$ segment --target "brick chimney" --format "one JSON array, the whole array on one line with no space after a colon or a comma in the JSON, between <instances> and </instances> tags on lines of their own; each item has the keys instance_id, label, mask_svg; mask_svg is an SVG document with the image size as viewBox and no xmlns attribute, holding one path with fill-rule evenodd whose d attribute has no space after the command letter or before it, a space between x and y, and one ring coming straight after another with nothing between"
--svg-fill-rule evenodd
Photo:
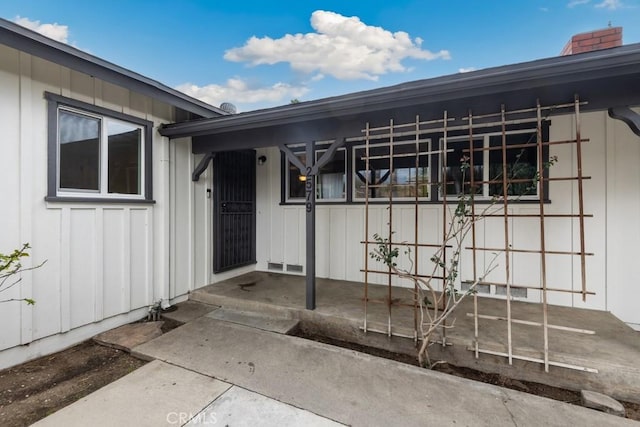
<instances>
[{"instance_id":1,"label":"brick chimney","mask_svg":"<svg viewBox=\"0 0 640 427\"><path fill-rule=\"evenodd\" d=\"M605 49L615 47L622 46L622 27L608 27L608 28L595 31L578 34L573 36L569 42L565 45L560 54L562 56Z\"/></svg>"}]
</instances>

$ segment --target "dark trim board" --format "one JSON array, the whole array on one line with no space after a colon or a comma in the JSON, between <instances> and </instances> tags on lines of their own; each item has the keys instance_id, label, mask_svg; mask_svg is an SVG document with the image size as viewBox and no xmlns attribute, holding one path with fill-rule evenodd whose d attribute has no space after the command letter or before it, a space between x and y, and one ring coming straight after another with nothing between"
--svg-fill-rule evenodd
<instances>
[{"instance_id":1,"label":"dark trim board","mask_svg":"<svg viewBox=\"0 0 640 427\"><path fill-rule=\"evenodd\" d=\"M295 141L267 141L265 131L288 126L295 134L295 125L300 124L302 129L317 129L321 122L341 123L351 121L359 116L371 120L397 118L417 113L433 119L429 113L447 110L453 115L464 116L470 108L477 114L498 111L502 103L509 110L532 107L538 98L543 106L568 102L577 93L582 101L590 102L582 110L605 109L614 105L637 105L640 88L640 43L615 48L561 57L556 57L411 82L389 87L222 117L165 125L160 129L160 133L171 138L211 135L221 136L211 139L207 151L223 150L230 142L222 135L251 136L251 131L260 130L247 144L255 148L277 145ZM308 139L322 140L314 135Z\"/></svg>"},{"instance_id":2,"label":"dark trim board","mask_svg":"<svg viewBox=\"0 0 640 427\"><path fill-rule=\"evenodd\" d=\"M125 204L138 205L142 204L151 205L155 204L156 200L136 199L114 198L81 197L56 197L58 196L50 197L48 196L44 198L46 202L61 203L79 203L86 204L84 203L99 204L103 205L108 204Z\"/></svg>"},{"instance_id":3,"label":"dark trim board","mask_svg":"<svg viewBox=\"0 0 640 427\"><path fill-rule=\"evenodd\" d=\"M153 164L152 159L153 143L153 122L123 113L48 92L44 92L44 97L47 101L47 116L48 148L47 171L48 179L46 200L57 202L100 202L105 204L112 203L138 203L142 202L153 203ZM145 172L144 181L145 187L142 199L120 199L105 197L96 197L92 194L87 194L87 197L68 197L58 194L57 188L58 180L58 109L61 105L88 112L121 120L139 125L144 127L144 160Z\"/></svg>"}]
</instances>

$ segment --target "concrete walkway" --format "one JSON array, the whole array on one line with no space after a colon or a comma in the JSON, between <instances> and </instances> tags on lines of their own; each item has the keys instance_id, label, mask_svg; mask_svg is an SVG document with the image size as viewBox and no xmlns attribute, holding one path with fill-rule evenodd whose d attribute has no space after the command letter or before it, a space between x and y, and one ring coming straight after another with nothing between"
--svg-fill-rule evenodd
<instances>
[{"instance_id":1,"label":"concrete walkway","mask_svg":"<svg viewBox=\"0 0 640 427\"><path fill-rule=\"evenodd\" d=\"M211 316L203 316L134 349L134 354L157 360L43 420L36 425L230 425L337 425L390 426L394 425L519 426L602 426L639 425L634 422L584 408L422 369L348 350L217 319Z\"/></svg>"},{"instance_id":2,"label":"concrete walkway","mask_svg":"<svg viewBox=\"0 0 640 427\"><path fill-rule=\"evenodd\" d=\"M473 298L466 298L450 319L455 318L455 327L447 330L447 342L452 345L442 352L442 346L432 346L430 352L432 360L446 360L456 366L505 375L509 378L575 390L586 389L606 394L617 399L640 403L640 334L607 312L549 305L548 318L550 324L592 331L596 333L578 333L555 329L549 329L550 361L598 370L597 373L554 366L546 374L539 364L515 358L511 366L506 358L481 353L477 359L471 349L475 343L473 318L466 314L474 312ZM386 333L365 333L361 331L364 317L364 284L317 278L317 309L312 311L305 309L305 276L258 272L253 272L199 289L189 296L192 300L239 310L247 310L300 320L302 329L310 333L414 356L416 352L413 340L398 337L389 340ZM514 356L542 359L544 345L542 328L536 326L513 323L511 330ZM480 318L478 340L480 349L504 353L508 353L507 322ZM394 332L413 337L414 313L412 307L397 305L393 307L392 328ZM512 300L511 305L513 318L531 322L542 322L542 305ZM387 331L388 311L386 304L369 303L367 314L369 330ZM479 298L479 313L503 318L507 316L505 300L490 298ZM373 300L384 301L388 296L388 287L369 284L368 295ZM413 289L393 288L393 298L400 298L400 302L412 303Z\"/></svg>"}]
</instances>

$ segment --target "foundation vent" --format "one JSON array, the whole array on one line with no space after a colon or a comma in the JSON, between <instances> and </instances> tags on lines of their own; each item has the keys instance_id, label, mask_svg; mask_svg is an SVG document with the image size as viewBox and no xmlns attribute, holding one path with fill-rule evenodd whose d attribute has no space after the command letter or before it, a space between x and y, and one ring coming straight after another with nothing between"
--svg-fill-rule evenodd
<instances>
[{"instance_id":1,"label":"foundation vent","mask_svg":"<svg viewBox=\"0 0 640 427\"><path fill-rule=\"evenodd\" d=\"M523 298L527 298L527 289L525 288L512 287L511 286L510 291L512 297ZM506 286L502 285L496 285L495 288L495 294L498 295L506 296L507 290L506 291Z\"/></svg>"},{"instance_id":2,"label":"foundation vent","mask_svg":"<svg viewBox=\"0 0 640 427\"><path fill-rule=\"evenodd\" d=\"M494 286L495 288L493 295L506 296L506 286L502 285L496 285L481 283L483 284L478 284L475 288L478 294L492 294L491 287ZM511 286L511 296L518 298L527 298L527 289L525 288ZM473 283L472 281L463 281L461 284L462 291L466 291L470 289L470 288Z\"/></svg>"},{"instance_id":3,"label":"foundation vent","mask_svg":"<svg viewBox=\"0 0 640 427\"><path fill-rule=\"evenodd\" d=\"M301 272L303 272L303 267L304 266L300 265L287 264L287 272L303 273Z\"/></svg>"},{"instance_id":4,"label":"foundation vent","mask_svg":"<svg viewBox=\"0 0 640 427\"><path fill-rule=\"evenodd\" d=\"M275 263L269 262L267 268L269 269L267 270L283 271L283 264L281 263Z\"/></svg>"},{"instance_id":5,"label":"foundation vent","mask_svg":"<svg viewBox=\"0 0 640 427\"><path fill-rule=\"evenodd\" d=\"M477 284L475 288L478 293L481 294L490 294L491 290L490 285L486 284ZM464 281L461 283L461 287L462 291L468 291L473 283L472 281Z\"/></svg>"}]
</instances>

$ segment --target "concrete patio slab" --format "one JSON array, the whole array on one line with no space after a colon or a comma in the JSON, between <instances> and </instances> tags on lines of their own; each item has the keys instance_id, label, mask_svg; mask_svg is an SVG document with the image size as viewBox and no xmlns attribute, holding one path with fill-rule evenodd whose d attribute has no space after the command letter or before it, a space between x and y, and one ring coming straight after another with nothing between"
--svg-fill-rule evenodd
<instances>
[{"instance_id":1,"label":"concrete patio slab","mask_svg":"<svg viewBox=\"0 0 640 427\"><path fill-rule=\"evenodd\" d=\"M219 308L219 306L211 305L196 301L186 300L175 305L176 309L175 311L164 312L160 315L165 318L177 321L183 323L189 322L210 312Z\"/></svg>"},{"instance_id":2,"label":"concrete patio slab","mask_svg":"<svg viewBox=\"0 0 640 427\"><path fill-rule=\"evenodd\" d=\"M220 308L205 315L210 318L224 321L248 326L268 331L279 333L286 334L295 329L300 321L293 319L285 319L269 315L254 312L234 310L230 309Z\"/></svg>"},{"instance_id":3,"label":"concrete patio slab","mask_svg":"<svg viewBox=\"0 0 640 427\"><path fill-rule=\"evenodd\" d=\"M548 318L551 324L591 331L595 333L580 333L549 329L550 360L597 371L593 372L554 366L546 373L541 364L514 359L511 366L505 357L481 353L477 359L471 349L475 341L473 317L467 315L474 312L472 298L467 298L450 319L455 318L455 327L447 330L448 347L433 345L430 351L431 360L445 360L454 365L504 375L513 379L540 383L577 391L587 389L606 394L620 400L640 403L640 333L632 329L608 312L549 305ZM361 329L364 323L364 285L360 283L318 278L316 282L317 309L312 311L305 309L305 277L266 272L253 272L248 274L207 286L192 293L190 297L199 301L239 310L254 311L299 319L301 331L409 355L416 356L416 348L413 340L396 336L387 338L388 309L385 304L368 304L368 329L377 329L386 333L364 333ZM513 353L517 356L542 359L544 345L542 328L530 325L512 324ZM489 351L507 353L507 323L499 320L479 319L479 348ZM414 316L412 307L394 306L392 310L392 332L413 337ZM542 305L512 300L511 307L513 318L533 322L542 322ZM490 298L479 298L479 313L497 317L507 317L505 300ZM369 285L369 299L384 301L388 291L387 286ZM393 297L403 302L412 302L412 289L393 287Z\"/></svg>"},{"instance_id":4,"label":"concrete patio slab","mask_svg":"<svg viewBox=\"0 0 640 427\"><path fill-rule=\"evenodd\" d=\"M548 426L579 425L583 426L638 425L632 421L564 403L447 375L352 351L294 337L264 331L207 317L202 317L152 341L135 348L133 353L156 358L235 385L344 424L369 426L388 425L421 426L425 425Z\"/></svg>"},{"instance_id":5,"label":"concrete patio slab","mask_svg":"<svg viewBox=\"0 0 640 427\"><path fill-rule=\"evenodd\" d=\"M181 417L187 420L199 412L211 402L231 387L231 385L185 369L158 361L153 361L128 375L106 386L34 424L39 427L108 426L122 426L153 427L165 425L182 425L179 421Z\"/></svg>"},{"instance_id":6,"label":"concrete patio slab","mask_svg":"<svg viewBox=\"0 0 640 427\"><path fill-rule=\"evenodd\" d=\"M239 427L251 427L255 426L270 427L293 426L320 427L335 427L343 425L301 409L291 406L239 387L233 386L185 425L189 427L209 425L215 425Z\"/></svg>"},{"instance_id":7,"label":"concrete patio slab","mask_svg":"<svg viewBox=\"0 0 640 427\"><path fill-rule=\"evenodd\" d=\"M154 322L144 322L128 324L105 332L94 336L93 340L100 344L129 352L134 347L162 335L162 329L163 321L158 321Z\"/></svg>"}]
</instances>

